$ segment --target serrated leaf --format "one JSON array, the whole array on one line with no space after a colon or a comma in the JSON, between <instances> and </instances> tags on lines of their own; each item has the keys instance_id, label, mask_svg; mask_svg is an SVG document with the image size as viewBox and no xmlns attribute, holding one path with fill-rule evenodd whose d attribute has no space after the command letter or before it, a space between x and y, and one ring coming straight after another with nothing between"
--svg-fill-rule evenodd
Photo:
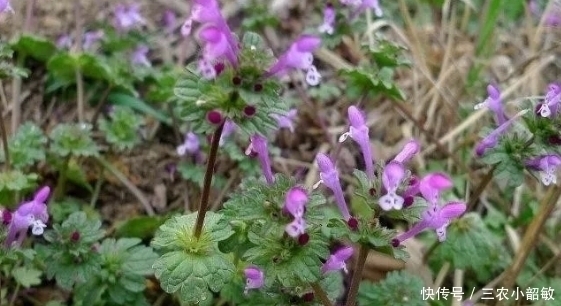
<instances>
[{"instance_id":1,"label":"serrated leaf","mask_svg":"<svg viewBox=\"0 0 561 306\"><path fill-rule=\"evenodd\" d=\"M52 41L45 38L27 34L20 36L16 41L12 43L12 48L19 53L24 54L42 62L46 62L56 52L57 48L55 44Z\"/></svg>"},{"instance_id":2,"label":"serrated leaf","mask_svg":"<svg viewBox=\"0 0 561 306\"><path fill-rule=\"evenodd\" d=\"M12 275L17 282L22 286L26 288L30 288L30 287L35 285L39 285L41 282L40 276L42 275L42 272L34 268L24 266L22 267L17 267L12 270Z\"/></svg>"},{"instance_id":3,"label":"serrated leaf","mask_svg":"<svg viewBox=\"0 0 561 306\"><path fill-rule=\"evenodd\" d=\"M53 153L61 157L66 157L70 155L75 156L96 156L98 153L98 148L92 138L91 133L92 126L88 124L59 124L50 133L51 142L50 149Z\"/></svg>"},{"instance_id":4,"label":"serrated leaf","mask_svg":"<svg viewBox=\"0 0 561 306\"><path fill-rule=\"evenodd\" d=\"M373 284L374 283L364 281L360 285L358 297L358 301L360 305L384 305L407 306L427 306L428 302L419 298L424 287L424 283L420 278L405 271L395 271L389 273L385 279L380 282Z\"/></svg>"},{"instance_id":5,"label":"serrated leaf","mask_svg":"<svg viewBox=\"0 0 561 306\"><path fill-rule=\"evenodd\" d=\"M208 299L212 296L209 291L218 292L225 284L229 282L234 273L235 267L225 255L218 253L203 256L182 251L173 251L165 254L154 263L155 276L160 280L160 284L163 290L169 293L177 293L182 302L187 303L198 303Z\"/></svg>"},{"instance_id":6,"label":"serrated leaf","mask_svg":"<svg viewBox=\"0 0 561 306\"><path fill-rule=\"evenodd\" d=\"M140 99L125 93L114 92L114 93L109 94L107 98L108 102L114 105L125 107L129 107L145 114L151 116L155 118L159 121L166 124L171 125L171 120L168 115L161 111L154 108L148 104L144 101Z\"/></svg>"}]
</instances>

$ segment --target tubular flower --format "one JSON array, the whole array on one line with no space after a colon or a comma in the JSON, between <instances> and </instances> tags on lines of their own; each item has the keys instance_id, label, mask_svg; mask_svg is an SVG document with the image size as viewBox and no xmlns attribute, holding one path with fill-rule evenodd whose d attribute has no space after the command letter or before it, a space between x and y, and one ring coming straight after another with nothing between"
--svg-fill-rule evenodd
<instances>
[{"instance_id":1,"label":"tubular flower","mask_svg":"<svg viewBox=\"0 0 561 306\"><path fill-rule=\"evenodd\" d=\"M420 149L420 145L416 140L412 139L406 143L401 151L394 157L393 161L403 164L407 163L409 161L413 158L414 155L418 153Z\"/></svg>"},{"instance_id":2,"label":"tubular flower","mask_svg":"<svg viewBox=\"0 0 561 306\"><path fill-rule=\"evenodd\" d=\"M205 78L210 79L214 78L217 74L214 63L218 60L225 59L229 61L232 66L237 66L238 44L224 18L221 13L217 0L194 0L190 16L184 23L181 28L181 34L186 37L192 32L192 28L194 21L202 25L197 37L203 46L203 55L198 64L200 71Z\"/></svg>"},{"instance_id":3,"label":"tubular flower","mask_svg":"<svg viewBox=\"0 0 561 306\"><path fill-rule=\"evenodd\" d=\"M84 33L83 42L83 49L86 50L90 50L94 45L96 43L104 38L105 34L102 30L99 30L95 31L89 31Z\"/></svg>"},{"instance_id":4,"label":"tubular flower","mask_svg":"<svg viewBox=\"0 0 561 306\"><path fill-rule=\"evenodd\" d=\"M294 238L298 237L305 233L306 227L306 223L304 219L305 206L308 201L308 196L305 190L299 187L294 187L288 191L285 200L284 208L283 209L293 216L294 220L286 226L285 230L288 235Z\"/></svg>"},{"instance_id":5,"label":"tubular flower","mask_svg":"<svg viewBox=\"0 0 561 306\"><path fill-rule=\"evenodd\" d=\"M561 100L561 86L553 83L548 86L548 91L546 94L544 101L538 111L542 117L549 117L552 115L556 115L559 109L559 103Z\"/></svg>"},{"instance_id":6,"label":"tubular flower","mask_svg":"<svg viewBox=\"0 0 561 306\"><path fill-rule=\"evenodd\" d=\"M197 136L197 135L192 132L190 132L186 134L184 142L179 146L178 146L176 150L178 155L183 156L188 153L193 154L198 154L200 150L200 142Z\"/></svg>"},{"instance_id":7,"label":"tubular flower","mask_svg":"<svg viewBox=\"0 0 561 306\"><path fill-rule=\"evenodd\" d=\"M343 191L339 179L337 170L334 165L330 158L324 154L318 153L316 157L317 164L320 171L320 181L316 183L313 187L315 189L322 183L328 188L332 191L335 197L336 203L344 218L346 222L351 218L346 202L344 198Z\"/></svg>"},{"instance_id":8,"label":"tubular flower","mask_svg":"<svg viewBox=\"0 0 561 306\"><path fill-rule=\"evenodd\" d=\"M237 125L232 121L228 119L227 119L224 124L223 130L221 136L219 143L220 146L222 146L227 138L235 132L237 128Z\"/></svg>"},{"instance_id":9,"label":"tubular flower","mask_svg":"<svg viewBox=\"0 0 561 306\"><path fill-rule=\"evenodd\" d=\"M14 11L13 8L12 8L9 0L0 0L0 13L12 13L13 15Z\"/></svg>"},{"instance_id":10,"label":"tubular flower","mask_svg":"<svg viewBox=\"0 0 561 306\"><path fill-rule=\"evenodd\" d=\"M258 289L264 286L264 272L260 269L256 267L249 267L243 270L246 278L246 285L244 290L244 294L248 294L249 290L252 289Z\"/></svg>"},{"instance_id":11,"label":"tubular flower","mask_svg":"<svg viewBox=\"0 0 561 306\"><path fill-rule=\"evenodd\" d=\"M335 10L332 4L328 2L325 7L323 12L324 16L323 19L323 23L317 30L321 33L326 33L330 35L334 33L335 20L336 16Z\"/></svg>"},{"instance_id":12,"label":"tubular flower","mask_svg":"<svg viewBox=\"0 0 561 306\"><path fill-rule=\"evenodd\" d=\"M139 65L149 67L151 66L151 64L147 57L148 51L149 53L149 49L146 45L141 45L136 48L131 57L131 63L134 65Z\"/></svg>"},{"instance_id":13,"label":"tubular flower","mask_svg":"<svg viewBox=\"0 0 561 306\"><path fill-rule=\"evenodd\" d=\"M457 218L465 212L466 208L466 204L462 202L450 202L441 207L437 206L427 208L427 209L422 215L421 221L416 224L409 230L397 236L392 242L393 246L397 246L406 240L417 235L424 230L428 228L435 229L440 242L446 241L446 231L447 227L453 219Z\"/></svg>"},{"instance_id":14,"label":"tubular flower","mask_svg":"<svg viewBox=\"0 0 561 306\"><path fill-rule=\"evenodd\" d=\"M500 90L496 87L490 84L487 87L488 97L481 103L475 105L474 109L480 109L487 106L490 110L494 112L497 126L499 126L506 122L507 120L502 103L501 94Z\"/></svg>"},{"instance_id":15,"label":"tubular flower","mask_svg":"<svg viewBox=\"0 0 561 306\"><path fill-rule=\"evenodd\" d=\"M283 55L281 55L275 64L269 68L265 76L268 77L275 75L285 75L289 69L300 69L306 71L306 80L309 85L313 86L318 85L321 79L321 76L313 64L313 60L314 58L312 52L316 50L321 44L321 40L319 37L311 35L303 35L297 39Z\"/></svg>"},{"instance_id":16,"label":"tubular flower","mask_svg":"<svg viewBox=\"0 0 561 306\"><path fill-rule=\"evenodd\" d=\"M349 136L358 144L361 149L364 160L367 175L369 179L373 179L374 177L373 159L370 145L369 130L368 126L366 124L364 116L360 110L355 106L350 106L348 109L348 117L350 124L349 131L343 134L339 137L339 142L345 141Z\"/></svg>"},{"instance_id":17,"label":"tubular flower","mask_svg":"<svg viewBox=\"0 0 561 306\"><path fill-rule=\"evenodd\" d=\"M484 155L486 151L493 148L497 145L499 141L499 137L507 131L515 120L526 113L529 110L523 110L505 122L490 133L477 144L475 150L476 155L480 157Z\"/></svg>"},{"instance_id":18,"label":"tubular flower","mask_svg":"<svg viewBox=\"0 0 561 306\"><path fill-rule=\"evenodd\" d=\"M386 192L379 200L379 204L382 209L387 211L393 209L400 210L403 206L404 202L404 198L396 193L399 186L405 177L405 170L402 164L397 162L390 162L385 166L382 177L382 182Z\"/></svg>"},{"instance_id":19,"label":"tubular flower","mask_svg":"<svg viewBox=\"0 0 561 306\"><path fill-rule=\"evenodd\" d=\"M274 118L277 122L279 129L282 128L287 128L292 132L294 132L294 121L296 117L297 113L297 109L291 109L286 116L284 116L276 114L271 114L270 116Z\"/></svg>"},{"instance_id":20,"label":"tubular flower","mask_svg":"<svg viewBox=\"0 0 561 306\"><path fill-rule=\"evenodd\" d=\"M177 21L177 17L176 14L173 10L167 9L162 15L161 23L166 30L166 31L170 33L174 31L176 26Z\"/></svg>"},{"instance_id":21,"label":"tubular flower","mask_svg":"<svg viewBox=\"0 0 561 306\"><path fill-rule=\"evenodd\" d=\"M117 5L114 12L114 25L116 29L122 31L126 31L139 25L142 25L146 23L145 19L141 16L140 12L140 8L138 4L134 3L129 6L126 6L122 4Z\"/></svg>"},{"instance_id":22,"label":"tubular flower","mask_svg":"<svg viewBox=\"0 0 561 306\"><path fill-rule=\"evenodd\" d=\"M354 251L352 247L345 247L341 249L330 255L327 261L322 265L321 269L324 274L330 271L337 271L342 269L345 273L349 273L346 265L346 261L352 256Z\"/></svg>"},{"instance_id":23,"label":"tubular flower","mask_svg":"<svg viewBox=\"0 0 561 306\"><path fill-rule=\"evenodd\" d=\"M442 173L431 173L422 178L419 184L419 190L423 197L428 202L430 207L436 207L439 201L441 192L452 187L453 185L452 181L446 174Z\"/></svg>"},{"instance_id":24,"label":"tubular flower","mask_svg":"<svg viewBox=\"0 0 561 306\"><path fill-rule=\"evenodd\" d=\"M267 139L260 135L256 134L250 137L250 144L244 153L249 156L252 152L257 154L257 156L260 162L263 173L268 184L272 184L274 181L274 177L273 177L267 144Z\"/></svg>"},{"instance_id":25,"label":"tubular flower","mask_svg":"<svg viewBox=\"0 0 561 306\"><path fill-rule=\"evenodd\" d=\"M561 165L561 156L554 154L549 154L536 157L526 161L526 166L533 170L539 171L540 178L542 183L547 186L557 183L557 177L556 172L557 168Z\"/></svg>"},{"instance_id":26,"label":"tubular flower","mask_svg":"<svg viewBox=\"0 0 561 306\"><path fill-rule=\"evenodd\" d=\"M42 187L36 194L33 200L21 204L12 215L8 228L8 234L5 242L8 247L21 245L26 235L28 228L32 227L32 235L42 235L46 226L46 222L48 222L49 216L47 210L46 201L50 193L50 187Z\"/></svg>"}]
</instances>

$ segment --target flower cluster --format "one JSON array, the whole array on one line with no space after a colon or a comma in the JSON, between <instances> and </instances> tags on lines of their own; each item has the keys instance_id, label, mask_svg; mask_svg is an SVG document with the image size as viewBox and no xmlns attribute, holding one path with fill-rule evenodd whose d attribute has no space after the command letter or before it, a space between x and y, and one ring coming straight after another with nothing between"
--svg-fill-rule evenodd
<instances>
[{"instance_id":1,"label":"flower cluster","mask_svg":"<svg viewBox=\"0 0 561 306\"><path fill-rule=\"evenodd\" d=\"M14 13L14 11L11 5L9 0L0 0L0 13Z\"/></svg>"},{"instance_id":2,"label":"flower cluster","mask_svg":"<svg viewBox=\"0 0 561 306\"><path fill-rule=\"evenodd\" d=\"M378 0L340 0L341 5L345 8L349 8L349 19L354 19L360 14L368 10L373 10L375 15L380 18L383 14L383 13ZM329 35L333 34L335 30L336 16L336 10L333 3L329 2L324 6L323 17L323 22L318 28L319 33L325 33Z\"/></svg>"},{"instance_id":3,"label":"flower cluster","mask_svg":"<svg viewBox=\"0 0 561 306\"><path fill-rule=\"evenodd\" d=\"M20 246L25 238L30 227L33 235L42 235L43 233L49 218L46 202L50 193L50 187L43 187L37 192L32 200L21 204L13 213L7 210L2 210L2 218L3 224L7 225L8 229L8 233L5 243L6 247Z\"/></svg>"},{"instance_id":4,"label":"flower cluster","mask_svg":"<svg viewBox=\"0 0 561 306\"><path fill-rule=\"evenodd\" d=\"M420 193L428 204L419 222L407 232L396 237L393 243L396 247L403 241L414 236L426 228L431 228L436 230L440 241L444 241L446 237L446 228L454 218L458 217L464 213L466 209L465 203L459 202L452 202L442 205L439 202L441 192L452 187L452 182L445 174L437 173L428 174L420 180L410 174L405 165L420 151L420 144L415 140L408 141L397 155L383 167L380 178L374 171L374 163L371 152L368 128L364 114L355 106L349 106L348 113L350 126L349 131L340 137L340 141L344 141L348 137L352 138L361 149L366 169L366 176L369 181L381 180L382 190L378 191L374 190L372 195L379 194L378 205L382 211L398 210L405 209L413 204L415 196ZM351 228L356 227L356 220L352 217L346 204L338 173L331 159L325 155L320 153L316 158L321 180L315 187L322 183L334 194L336 203L344 219Z\"/></svg>"},{"instance_id":5,"label":"flower cluster","mask_svg":"<svg viewBox=\"0 0 561 306\"><path fill-rule=\"evenodd\" d=\"M140 7L138 3L134 3L127 5L121 4L117 5L114 11L114 27L121 32L125 32L137 27L144 25L147 21L142 16L140 12Z\"/></svg>"},{"instance_id":6,"label":"flower cluster","mask_svg":"<svg viewBox=\"0 0 561 306\"><path fill-rule=\"evenodd\" d=\"M485 106L492 110L495 116L497 127L485 137L478 142L475 147L475 156L482 157L497 146L501 138L512 126L515 121L528 112L528 110L524 110L516 114L512 118L508 119L504 112L501 100L499 88L489 85L487 89L489 96L483 103L478 104L475 108L478 109ZM557 153L543 152L524 161L524 166L531 170L538 172L541 182L545 185L556 184L557 180L556 170L561 164L561 157ZM559 113L559 104L561 100L561 85L554 83L548 85L548 89L542 102L537 105L535 113L538 118L547 118L551 120L556 119Z\"/></svg>"}]
</instances>

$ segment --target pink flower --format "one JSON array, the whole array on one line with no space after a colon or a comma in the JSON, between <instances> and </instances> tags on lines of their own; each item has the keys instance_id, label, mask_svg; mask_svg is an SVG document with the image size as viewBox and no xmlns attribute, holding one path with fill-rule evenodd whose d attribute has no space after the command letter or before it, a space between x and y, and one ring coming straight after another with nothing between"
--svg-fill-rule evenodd
<instances>
[{"instance_id":1,"label":"pink flower","mask_svg":"<svg viewBox=\"0 0 561 306\"><path fill-rule=\"evenodd\" d=\"M552 114L555 115L557 114L559 107L559 102L561 102L561 87L557 84L553 83L548 85L548 91L546 94L544 101L538 111L542 117L550 117Z\"/></svg>"},{"instance_id":2,"label":"pink flower","mask_svg":"<svg viewBox=\"0 0 561 306\"><path fill-rule=\"evenodd\" d=\"M335 10L333 6L329 1L325 6L324 11L324 15L323 24L317 30L321 33L326 33L330 35L334 33L335 20L336 16Z\"/></svg>"},{"instance_id":3,"label":"pink flower","mask_svg":"<svg viewBox=\"0 0 561 306\"><path fill-rule=\"evenodd\" d=\"M42 235L47 222L49 218L46 203L45 203L50 193L50 187L42 187L36 194L33 200L21 204L12 215L12 217L8 226L8 234L5 242L7 246L17 246L21 245L29 227L32 227L32 235Z\"/></svg>"},{"instance_id":4,"label":"pink flower","mask_svg":"<svg viewBox=\"0 0 561 306\"><path fill-rule=\"evenodd\" d=\"M200 150L200 142L197 135L192 132L190 132L186 134L184 142L181 145L177 147L177 151L178 155L182 156L186 154L187 153L194 154L198 154Z\"/></svg>"},{"instance_id":5,"label":"pink flower","mask_svg":"<svg viewBox=\"0 0 561 306\"><path fill-rule=\"evenodd\" d=\"M437 172L429 174L422 178L419 184L419 190L422 195L429 204L430 206L434 207L438 204L440 197L440 193L445 190L449 189L453 187L453 182L446 174Z\"/></svg>"},{"instance_id":6,"label":"pink flower","mask_svg":"<svg viewBox=\"0 0 561 306\"><path fill-rule=\"evenodd\" d=\"M246 278L246 285L244 290L244 294L248 294L249 290L252 289L258 289L264 286L264 272L260 269L256 267L249 267L243 270Z\"/></svg>"},{"instance_id":7,"label":"pink flower","mask_svg":"<svg viewBox=\"0 0 561 306\"><path fill-rule=\"evenodd\" d=\"M557 177L556 172L558 168L561 164L561 157L556 154L548 154L536 157L526 161L526 166L533 170L539 171L540 178L542 183L546 186L557 183Z\"/></svg>"},{"instance_id":8,"label":"pink flower","mask_svg":"<svg viewBox=\"0 0 561 306\"><path fill-rule=\"evenodd\" d=\"M140 7L138 3L134 3L128 6L123 4L119 4L115 9L114 14L114 25L118 30L122 31L126 31L137 26L147 23L140 13Z\"/></svg>"},{"instance_id":9,"label":"pink flower","mask_svg":"<svg viewBox=\"0 0 561 306\"><path fill-rule=\"evenodd\" d=\"M285 230L288 235L294 238L298 237L305 233L306 227L306 223L304 219L305 206L308 201L308 196L305 190L299 187L293 187L288 191L285 199L285 203L283 209L289 213L294 217L293 221L286 226Z\"/></svg>"},{"instance_id":10,"label":"pink flower","mask_svg":"<svg viewBox=\"0 0 561 306\"><path fill-rule=\"evenodd\" d=\"M322 153L318 153L316 157L316 161L320 172L320 181L314 184L313 188L316 188L322 183L328 188L332 191L335 197L336 203L344 218L346 222L351 218L346 202L344 198L343 191L339 180L338 173L333 163L329 157Z\"/></svg>"},{"instance_id":11,"label":"pink flower","mask_svg":"<svg viewBox=\"0 0 561 306\"><path fill-rule=\"evenodd\" d=\"M14 13L14 12L13 8L12 8L9 0L0 0L0 13Z\"/></svg>"},{"instance_id":12,"label":"pink flower","mask_svg":"<svg viewBox=\"0 0 561 306\"><path fill-rule=\"evenodd\" d=\"M352 247L344 247L335 252L336 253L331 254L327 261L322 265L321 269L324 274L330 271L335 271L342 270L346 273L349 273L346 265L346 261L352 256L354 251Z\"/></svg>"},{"instance_id":13,"label":"pink flower","mask_svg":"<svg viewBox=\"0 0 561 306\"><path fill-rule=\"evenodd\" d=\"M477 143L475 150L476 155L480 157L484 155L486 151L493 148L497 146L500 136L506 132L510 127L514 121L526 113L529 110L523 110L499 126L485 137Z\"/></svg>"},{"instance_id":14,"label":"pink flower","mask_svg":"<svg viewBox=\"0 0 561 306\"><path fill-rule=\"evenodd\" d=\"M131 57L131 61L133 65L137 65L149 67L151 66L151 64L147 57L149 50L148 46L142 45L136 48L133 53Z\"/></svg>"},{"instance_id":15,"label":"pink flower","mask_svg":"<svg viewBox=\"0 0 561 306\"><path fill-rule=\"evenodd\" d=\"M312 52L321 46L321 40L319 37L311 35L303 35L294 42L284 54L280 56L276 63L267 70L266 77L274 75L283 75L287 73L289 69L300 69L306 71L306 80L309 85L313 86L318 85L321 78L321 76L313 64L313 60L314 58Z\"/></svg>"},{"instance_id":16,"label":"pink flower","mask_svg":"<svg viewBox=\"0 0 561 306\"><path fill-rule=\"evenodd\" d=\"M250 137L250 144L244 153L249 156L252 152L256 154L260 162L263 174L268 184L272 184L274 182L274 178L271 167L271 162L269 157L269 153L267 145L267 139L259 134L256 134Z\"/></svg>"},{"instance_id":17,"label":"pink flower","mask_svg":"<svg viewBox=\"0 0 561 306\"><path fill-rule=\"evenodd\" d=\"M349 131L341 135L339 139L339 142L345 141L349 136L358 144L361 149L365 165L367 177L372 180L374 176L373 159L372 153L370 145L369 130L368 126L366 124L364 116L360 110L355 106L350 106L348 109L348 117L350 124Z\"/></svg>"},{"instance_id":18,"label":"pink flower","mask_svg":"<svg viewBox=\"0 0 561 306\"><path fill-rule=\"evenodd\" d=\"M420 149L420 145L416 140L412 139L406 143L400 152L394 157L393 161L398 162L402 164L406 163L412 159L414 155L418 153Z\"/></svg>"},{"instance_id":19,"label":"pink flower","mask_svg":"<svg viewBox=\"0 0 561 306\"><path fill-rule=\"evenodd\" d=\"M492 85L490 83L487 87L488 96L483 102L476 105L473 109L479 109L483 107L487 107L494 112L497 125L499 126L508 120L507 119L503 107L501 97L501 93L499 89Z\"/></svg>"},{"instance_id":20,"label":"pink flower","mask_svg":"<svg viewBox=\"0 0 561 306\"><path fill-rule=\"evenodd\" d=\"M392 242L393 246L397 246L406 240L417 235L424 230L428 228L434 229L436 231L439 241L442 242L446 240L446 230L451 221L464 213L466 209L466 204L462 202L450 202L441 207L438 206L430 207L422 214L422 219L409 230L397 236Z\"/></svg>"},{"instance_id":21,"label":"pink flower","mask_svg":"<svg viewBox=\"0 0 561 306\"><path fill-rule=\"evenodd\" d=\"M404 198L397 194L397 190L400 185L405 177L405 169L401 163L395 162L389 162L385 167L382 176L382 182L386 192L379 200L379 204L382 209L386 211L393 209L400 210L403 206L404 202Z\"/></svg>"},{"instance_id":22,"label":"pink flower","mask_svg":"<svg viewBox=\"0 0 561 306\"><path fill-rule=\"evenodd\" d=\"M297 113L297 109L291 109L286 116L284 116L276 114L271 114L270 116L274 118L277 122L279 129L283 128L287 128L292 132L294 132L294 121L296 117Z\"/></svg>"}]
</instances>

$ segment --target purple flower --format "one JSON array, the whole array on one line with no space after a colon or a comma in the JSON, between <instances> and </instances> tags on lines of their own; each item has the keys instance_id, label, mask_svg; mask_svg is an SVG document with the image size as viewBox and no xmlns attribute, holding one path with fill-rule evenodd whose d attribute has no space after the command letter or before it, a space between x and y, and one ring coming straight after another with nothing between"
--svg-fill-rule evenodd
<instances>
[{"instance_id":1,"label":"purple flower","mask_svg":"<svg viewBox=\"0 0 561 306\"><path fill-rule=\"evenodd\" d=\"M487 87L488 97L481 103L475 105L474 109L480 109L484 107L488 107L492 111L494 112L497 126L499 126L508 120L507 119L503 107L502 103L501 94L500 90L496 87L490 84Z\"/></svg>"},{"instance_id":2,"label":"purple flower","mask_svg":"<svg viewBox=\"0 0 561 306\"><path fill-rule=\"evenodd\" d=\"M401 183L405 177L405 170L402 164L394 161L392 161L385 166L382 177L382 182L386 192L379 200L379 204L382 209L386 211L393 209L399 210L403 207L404 199L403 197L397 194L397 190Z\"/></svg>"},{"instance_id":3,"label":"purple flower","mask_svg":"<svg viewBox=\"0 0 561 306\"><path fill-rule=\"evenodd\" d=\"M56 44L58 48L63 49L67 49L71 48L73 43L72 39L70 35L61 35L57 40Z\"/></svg>"},{"instance_id":4,"label":"purple flower","mask_svg":"<svg viewBox=\"0 0 561 306\"><path fill-rule=\"evenodd\" d=\"M360 146L364 160L365 165L366 169L366 173L369 179L373 179L374 176L373 159L372 153L370 145L369 130L368 126L366 124L364 116L360 110L355 106L350 106L348 109L348 117L350 124L349 131L341 135L339 139L339 143L345 141L349 136Z\"/></svg>"},{"instance_id":5,"label":"purple flower","mask_svg":"<svg viewBox=\"0 0 561 306\"><path fill-rule=\"evenodd\" d=\"M102 30L98 30L96 31L89 31L84 33L83 42L83 48L84 50L88 50L92 48L92 46L100 40L105 36L105 34Z\"/></svg>"},{"instance_id":6,"label":"purple flower","mask_svg":"<svg viewBox=\"0 0 561 306\"><path fill-rule=\"evenodd\" d=\"M123 4L119 4L115 9L114 14L114 25L118 31L126 31L139 25L142 25L146 23L145 19L141 16L140 11L140 7L138 3L134 3L128 6Z\"/></svg>"},{"instance_id":7,"label":"purple flower","mask_svg":"<svg viewBox=\"0 0 561 306\"><path fill-rule=\"evenodd\" d=\"M324 10L323 24L317 29L321 33L326 33L330 35L334 34L334 30L336 14L333 6L332 3L328 2L325 7Z\"/></svg>"},{"instance_id":8,"label":"purple flower","mask_svg":"<svg viewBox=\"0 0 561 306\"><path fill-rule=\"evenodd\" d=\"M248 294L249 290L252 289L258 289L264 286L264 274L262 270L256 267L249 267L243 270L246 278L246 285L244 290L244 294Z\"/></svg>"},{"instance_id":9,"label":"purple flower","mask_svg":"<svg viewBox=\"0 0 561 306\"><path fill-rule=\"evenodd\" d=\"M193 22L197 22L201 24L213 24L219 26L225 26L225 21L221 13L220 8L216 0L194 0L192 6L190 15L184 23L181 28L181 33L184 37L189 36L192 30Z\"/></svg>"},{"instance_id":10,"label":"purple flower","mask_svg":"<svg viewBox=\"0 0 561 306\"><path fill-rule=\"evenodd\" d=\"M250 137L250 144L244 153L249 156L252 152L256 153L261 165L262 170L266 180L268 184L272 184L274 181L274 177L273 177L267 144L267 139L259 134L256 134Z\"/></svg>"},{"instance_id":11,"label":"purple flower","mask_svg":"<svg viewBox=\"0 0 561 306\"><path fill-rule=\"evenodd\" d=\"M175 27L177 22L177 18L176 13L172 10L168 9L163 12L161 23L166 30L166 31L172 33L175 29Z\"/></svg>"},{"instance_id":12,"label":"purple flower","mask_svg":"<svg viewBox=\"0 0 561 306\"><path fill-rule=\"evenodd\" d=\"M420 149L420 145L416 140L412 139L406 143L401 151L394 157L393 161L403 164L407 163L409 161L413 158L414 155L418 153Z\"/></svg>"},{"instance_id":13,"label":"purple flower","mask_svg":"<svg viewBox=\"0 0 561 306\"><path fill-rule=\"evenodd\" d=\"M149 67L151 66L151 64L147 57L149 50L148 46L143 45L141 45L136 48L131 57L131 61L133 65L139 65Z\"/></svg>"},{"instance_id":14,"label":"purple flower","mask_svg":"<svg viewBox=\"0 0 561 306\"><path fill-rule=\"evenodd\" d=\"M306 227L306 223L304 219L305 206L308 201L308 196L305 190L299 187L292 187L287 193L283 210L287 212L293 216L294 220L286 226L285 230L288 235L294 238L298 237L305 233Z\"/></svg>"},{"instance_id":15,"label":"purple flower","mask_svg":"<svg viewBox=\"0 0 561 306\"><path fill-rule=\"evenodd\" d=\"M0 0L0 13L14 13L14 12L13 8L12 8L9 0Z\"/></svg>"},{"instance_id":16,"label":"purple flower","mask_svg":"<svg viewBox=\"0 0 561 306\"><path fill-rule=\"evenodd\" d=\"M301 69L306 71L306 80L309 85L313 86L318 85L321 78L321 76L313 64L313 60L314 58L312 52L321 46L321 40L319 37L311 35L303 35L297 39L283 55L281 55L275 64L269 68L266 74L267 77L274 75L280 76L286 74L289 69Z\"/></svg>"},{"instance_id":17,"label":"purple flower","mask_svg":"<svg viewBox=\"0 0 561 306\"><path fill-rule=\"evenodd\" d=\"M346 222L351 218L343 193L340 183L337 170L334 165L330 158L324 154L318 153L316 157L317 164L320 172L320 181L314 184L313 188L316 188L322 183L328 188L332 191L335 197L336 203L344 218Z\"/></svg>"},{"instance_id":18,"label":"purple flower","mask_svg":"<svg viewBox=\"0 0 561 306\"><path fill-rule=\"evenodd\" d=\"M557 177L556 172L557 168L561 165L561 156L554 154L548 154L539 156L526 161L526 166L533 170L539 171L540 178L542 183L547 186L557 183Z\"/></svg>"},{"instance_id":19,"label":"purple flower","mask_svg":"<svg viewBox=\"0 0 561 306\"><path fill-rule=\"evenodd\" d=\"M212 64L218 60L223 58L228 60L233 66L237 66L237 48L233 47L228 38L228 33L226 29L210 25L205 27L198 32L198 38L204 46L202 51L203 56L199 62L199 67L212 66L210 73L204 70L202 70L204 76L209 79L216 77L216 72Z\"/></svg>"},{"instance_id":20,"label":"purple flower","mask_svg":"<svg viewBox=\"0 0 561 306\"><path fill-rule=\"evenodd\" d=\"M186 153L195 154L199 153L200 149L200 142L198 136L192 132L190 132L186 134L184 142L179 146L177 148L177 154L183 157Z\"/></svg>"},{"instance_id":21,"label":"purple flower","mask_svg":"<svg viewBox=\"0 0 561 306\"><path fill-rule=\"evenodd\" d=\"M235 132L237 128L237 125L232 121L228 119L227 119L224 124L223 130L221 136L219 143L219 144L221 147L224 143L226 138L227 138Z\"/></svg>"},{"instance_id":22,"label":"purple flower","mask_svg":"<svg viewBox=\"0 0 561 306\"><path fill-rule=\"evenodd\" d=\"M557 84L553 83L548 85L548 91L546 94L544 101L538 111L542 117L549 117L553 114L556 115L558 111L559 105L560 100L561 102L561 87Z\"/></svg>"},{"instance_id":23,"label":"purple flower","mask_svg":"<svg viewBox=\"0 0 561 306\"><path fill-rule=\"evenodd\" d=\"M445 190L450 188L454 185L452 181L446 174L437 172L429 174L422 178L419 184L419 190L422 195L429 204L431 206L437 206L440 198L440 193Z\"/></svg>"},{"instance_id":24,"label":"purple flower","mask_svg":"<svg viewBox=\"0 0 561 306\"><path fill-rule=\"evenodd\" d=\"M8 234L5 242L7 246L17 246L21 245L29 227L31 227L33 235L42 235L49 217L47 210L46 201L50 193L50 187L42 187L36 194L33 200L21 204L12 215L11 221L8 227Z\"/></svg>"},{"instance_id":25,"label":"purple flower","mask_svg":"<svg viewBox=\"0 0 561 306\"><path fill-rule=\"evenodd\" d=\"M421 220L406 232L403 233L397 236L392 243L395 246L410 238L415 236L424 230L428 228L434 229L436 231L439 241L442 242L446 240L446 231L447 227L453 219L457 218L465 212L466 208L466 204L462 202L450 202L441 207L437 206L431 207L430 205L422 215Z\"/></svg>"},{"instance_id":26,"label":"purple flower","mask_svg":"<svg viewBox=\"0 0 561 306\"><path fill-rule=\"evenodd\" d=\"M349 273L346 265L346 261L352 256L354 251L352 247L344 247L332 254L330 256L327 260L322 266L321 269L324 274L330 271L337 271L342 269L345 273Z\"/></svg>"},{"instance_id":27,"label":"purple flower","mask_svg":"<svg viewBox=\"0 0 561 306\"><path fill-rule=\"evenodd\" d=\"M516 119L525 114L529 110L523 110L505 122L490 133L477 144L475 150L476 155L480 157L484 155L486 151L493 148L497 145L499 141L499 137L508 130L508 129Z\"/></svg>"},{"instance_id":28,"label":"purple flower","mask_svg":"<svg viewBox=\"0 0 561 306\"><path fill-rule=\"evenodd\" d=\"M360 11L364 11L368 9L372 9L374 10L374 14L378 17L380 17L384 14L383 13L378 0L363 0L361 5L359 8Z\"/></svg>"},{"instance_id":29,"label":"purple flower","mask_svg":"<svg viewBox=\"0 0 561 306\"><path fill-rule=\"evenodd\" d=\"M279 129L283 128L287 128L292 132L294 132L294 121L296 117L297 113L297 109L291 109L286 116L278 115L280 114L271 114L270 116L274 118L277 122Z\"/></svg>"}]
</instances>

